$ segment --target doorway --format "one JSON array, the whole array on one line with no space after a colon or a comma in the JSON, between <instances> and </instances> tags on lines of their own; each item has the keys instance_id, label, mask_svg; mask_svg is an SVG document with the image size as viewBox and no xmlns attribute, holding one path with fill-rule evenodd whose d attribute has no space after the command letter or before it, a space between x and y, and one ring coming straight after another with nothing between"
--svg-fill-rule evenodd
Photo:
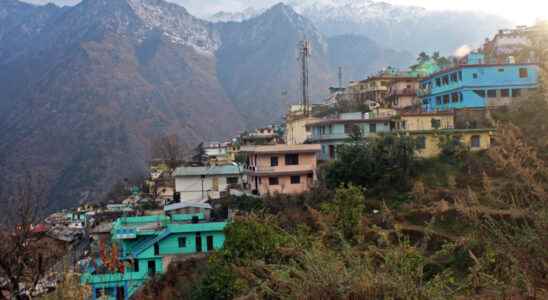
<instances>
[{"instance_id":1,"label":"doorway","mask_svg":"<svg viewBox=\"0 0 548 300\"><path fill-rule=\"evenodd\" d=\"M202 234L198 233L197 232L195 240L196 248L196 252L202 252L202 240L201 235Z\"/></svg>"},{"instance_id":2,"label":"doorway","mask_svg":"<svg viewBox=\"0 0 548 300\"><path fill-rule=\"evenodd\" d=\"M149 262L148 260L148 272L149 276L155 276L156 272L156 262L154 260L150 260Z\"/></svg>"},{"instance_id":3,"label":"doorway","mask_svg":"<svg viewBox=\"0 0 548 300\"><path fill-rule=\"evenodd\" d=\"M207 236L207 249L208 253L209 251L213 251L214 249L213 236Z\"/></svg>"}]
</instances>

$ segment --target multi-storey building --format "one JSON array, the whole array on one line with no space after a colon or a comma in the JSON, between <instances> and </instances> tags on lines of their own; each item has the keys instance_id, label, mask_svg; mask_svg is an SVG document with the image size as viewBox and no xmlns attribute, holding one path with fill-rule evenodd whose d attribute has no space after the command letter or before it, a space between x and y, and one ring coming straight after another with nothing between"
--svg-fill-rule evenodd
<instances>
[{"instance_id":1,"label":"multi-storey building","mask_svg":"<svg viewBox=\"0 0 548 300\"><path fill-rule=\"evenodd\" d=\"M81 282L92 287L92 299L107 299L111 300L128 299L149 279L158 274L165 273L170 263L175 260L183 258L188 255L213 251L220 249L224 243L224 229L227 222L207 222L202 214L179 215L165 216L124 217L118 219L113 225L112 234L112 250L116 247L117 251L111 250L110 256L103 253L102 257L89 266L87 272L82 275Z\"/></svg>"},{"instance_id":2,"label":"multi-storey building","mask_svg":"<svg viewBox=\"0 0 548 300\"><path fill-rule=\"evenodd\" d=\"M417 77L402 77L395 77L390 83L385 101L386 106L396 109L402 109L409 108L415 106L420 105L420 101L417 96L417 92L419 88L420 84L420 79Z\"/></svg>"},{"instance_id":3,"label":"multi-storey building","mask_svg":"<svg viewBox=\"0 0 548 300\"><path fill-rule=\"evenodd\" d=\"M366 137L373 137L380 133L389 133L391 130L391 118L395 115L395 111L391 110L377 110L377 112L364 113L358 112L341 114L337 116L329 118L325 118L308 125L312 133L308 141L312 143L316 143L321 144L320 160L331 160L336 158L336 150L337 146L350 140L352 134L359 131L362 136Z\"/></svg>"},{"instance_id":4,"label":"multi-storey building","mask_svg":"<svg viewBox=\"0 0 548 300\"><path fill-rule=\"evenodd\" d=\"M481 126L481 122L476 122L473 118L467 121L461 122L463 126L456 126L460 124L456 119L457 111L438 111L436 112L408 113L403 113L395 119L395 131L411 136L415 138L416 153L418 157L429 158L437 156L442 152L443 144L448 142L461 144L473 151L485 150L491 146L494 129Z\"/></svg>"},{"instance_id":5,"label":"multi-storey building","mask_svg":"<svg viewBox=\"0 0 548 300\"><path fill-rule=\"evenodd\" d=\"M253 192L260 195L264 195L272 193L291 194L299 194L309 190L313 185L317 177L316 170L317 156L321 149L321 145L313 144L295 145L280 144L267 146L242 147L241 152L247 154L247 160L244 168L248 178L247 188Z\"/></svg>"},{"instance_id":6,"label":"multi-storey building","mask_svg":"<svg viewBox=\"0 0 548 300\"><path fill-rule=\"evenodd\" d=\"M514 99L524 97L538 86L538 67L534 64L485 64L484 55L477 53L473 53L467 58L467 63L436 73L421 81L421 88L418 93L422 100L423 108L428 111L446 110L477 107L490 107L510 104Z\"/></svg>"},{"instance_id":7,"label":"multi-storey building","mask_svg":"<svg viewBox=\"0 0 548 300\"><path fill-rule=\"evenodd\" d=\"M242 184L242 174L243 170L241 166L235 163L223 165L214 165L195 167L180 167L176 169L174 173L175 181L175 191L179 193L182 201L201 202L211 199L219 199L222 192L227 191L232 187Z\"/></svg>"}]
</instances>

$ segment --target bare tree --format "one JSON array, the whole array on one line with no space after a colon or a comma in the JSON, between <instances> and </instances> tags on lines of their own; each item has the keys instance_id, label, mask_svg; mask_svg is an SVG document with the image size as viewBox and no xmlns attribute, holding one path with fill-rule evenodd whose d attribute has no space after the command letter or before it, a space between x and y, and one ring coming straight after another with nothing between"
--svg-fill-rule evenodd
<instances>
[{"instance_id":1,"label":"bare tree","mask_svg":"<svg viewBox=\"0 0 548 300\"><path fill-rule=\"evenodd\" d=\"M44 199L46 188L45 181L39 176L28 173L16 179L12 188L4 192L1 199L7 211L0 220L0 264L0 276L4 285L1 288L0 299L6 299L5 290L12 298L23 299L22 290L32 292L46 273L47 269L59 256L54 253L56 248L52 241L44 238L43 234L34 232L35 225L39 223L46 207Z\"/></svg>"},{"instance_id":2,"label":"bare tree","mask_svg":"<svg viewBox=\"0 0 548 300\"><path fill-rule=\"evenodd\" d=\"M152 154L155 159L160 159L172 170L181 165L185 158L187 150L187 146L179 140L179 138L175 135L170 135L161 138L154 142L152 146Z\"/></svg>"}]
</instances>

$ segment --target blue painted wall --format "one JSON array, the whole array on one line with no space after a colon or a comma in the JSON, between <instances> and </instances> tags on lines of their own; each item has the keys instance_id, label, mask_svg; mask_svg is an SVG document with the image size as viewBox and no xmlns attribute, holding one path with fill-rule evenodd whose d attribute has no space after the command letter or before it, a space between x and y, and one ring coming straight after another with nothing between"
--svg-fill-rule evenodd
<instances>
[{"instance_id":1,"label":"blue painted wall","mask_svg":"<svg viewBox=\"0 0 548 300\"><path fill-rule=\"evenodd\" d=\"M487 90L497 90L497 96L500 96L500 90L507 89L510 91L509 97L513 96L513 90L519 90L522 95L529 89L537 87L538 81L538 69L537 65L525 64L523 65L466 65L440 73L435 74L431 77L421 82L422 87L431 87L431 92L427 95L423 97L423 104L425 109L429 111L454 109L472 107L486 107ZM485 98L482 94L475 93L479 90L485 93ZM523 76L525 71L527 76Z\"/></svg>"},{"instance_id":2,"label":"blue painted wall","mask_svg":"<svg viewBox=\"0 0 548 300\"><path fill-rule=\"evenodd\" d=\"M345 133L345 124L337 123L333 124L323 124L313 125L311 129L312 131L312 136L309 141L321 144L322 148L319 158L321 160L328 160L333 159L329 154L329 147L332 146L335 148L335 157L336 155L336 147L348 141L350 137L349 135ZM384 133L390 133L390 122L384 120L376 122L361 120L353 120L352 124L359 126L364 137L367 137L373 134ZM370 131L370 124L375 124L376 129L374 133Z\"/></svg>"}]
</instances>

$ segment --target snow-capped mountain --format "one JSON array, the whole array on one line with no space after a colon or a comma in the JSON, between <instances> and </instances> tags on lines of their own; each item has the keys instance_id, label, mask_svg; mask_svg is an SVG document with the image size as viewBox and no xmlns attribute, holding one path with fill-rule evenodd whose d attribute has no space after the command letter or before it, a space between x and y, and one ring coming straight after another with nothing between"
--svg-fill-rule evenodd
<instances>
[{"instance_id":1,"label":"snow-capped mountain","mask_svg":"<svg viewBox=\"0 0 548 300\"><path fill-rule=\"evenodd\" d=\"M232 12L222 11L218 12L207 18L209 21L216 22L241 22L248 19L255 17L263 13L266 9L257 9L253 7L248 7L242 11L236 12Z\"/></svg>"},{"instance_id":2,"label":"snow-capped mountain","mask_svg":"<svg viewBox=\"0 0 548 300\"><path fill-rule=\"evenodd\" d=\"M491 35L499 29L514 25L499 16L476 12L450 11L432 11L416 6L393 5L385 2L370 0L287 0L286 3L291 6L299 13L311 20L320 31L327 36L334 36L352 34L365 36L388 48L410 51L416 53L423 51L440 51L445 54L451 54L454 50L463 45L478 46L484 38ZM246 14L233 13L225 15L225 20L240 21L245 19Z\"/></svg>"}]
</instances>

